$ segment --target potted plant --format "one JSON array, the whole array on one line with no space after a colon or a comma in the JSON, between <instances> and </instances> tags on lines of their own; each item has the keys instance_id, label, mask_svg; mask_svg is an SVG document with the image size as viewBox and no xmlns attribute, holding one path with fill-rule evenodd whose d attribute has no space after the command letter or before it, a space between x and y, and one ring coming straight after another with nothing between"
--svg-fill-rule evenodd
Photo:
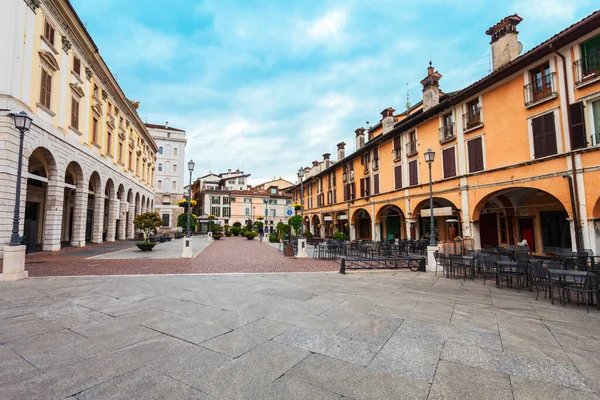
<instances>
[{"instance_id":1,"label":"potted plant","mask_svg":"<svg viewBox=\"0 0 600 400\"><path fill-rule=\"evenodd\" d=\"M185 199L181 199L183 200L179 200L177 203L178 206L184 208L184 209L187 213L188 201ZM197 203L196 200L191 200L191 206L194 207L195 207Z\"/></svg>"},{"instance_id":2,"label":"potted plant","mask_svg":"<svg viewBox=\"0 0 600 400\"><path fill-rule=\"evenodd\" d=\"M249 240L253 240L254 238L258 236L258 233L251 231L247 231L244 236Z\"/></svg>"},{"instance_id":3,"label":"potted plant","mask_svg":"<svg viewBox=\"0 0 600 400\"><path fill-rule=\"evenodd\" d=\"M227 224L225 224L223 228L224 228L224 234L226 237L230 237L232 235L231 230L231 226Z\"/></svg>"},{"instance_id":4,"label":"potted plant","mask_svg":"<svg viewBox=\"0 0 600 400\"><path fill-rule=\"evenodd\" d=\"M230 232L232 232L230 233L234 235L232 236L239 236L241 229L242 228L238 227L234 226L235 227L232 227Z\"/></svg>"},{"instance_id":5,"label":"potted plant","mask_svg":"<svg viewBox=\"0 0 600 400\"><path fill-rule=\"evenodd\" d=\"M182 228L183 229L183 233L184 235L188 232L186 232L187 228L187 220L188 218L187 213L183 213L178 216L177 222L177 226ZM195 214L190 214L190 232L194 232L197 225L197 218Z\"/></svg>"},{"instance_id":6,"label":"potted plant","mask_svg":"<svg viewBox=\"0 0 600 400\"><path fill-rule=\"evenodd\" d=\"M134 218L134 226L142 232L144 237L144 241L136 243L136 246L142 251L151 251L156 244L157 243L149 241L150 234L155 233L158 227L162 226L162 220L159 214L155 212L150 212L146 213L140 214Z\"/></svg>"},{"instance_id":7,"label":"potted plant","mask_svg":"<svg viewBox=\"0 0 600 400\"><path fill-rule=\"evenodd\" d=\"M217 224L216 224L212 226L212 238L215 240L220 240L223 236L223 232L222 234L223 228L221 225Z\"/></svg>"}]
</instances>

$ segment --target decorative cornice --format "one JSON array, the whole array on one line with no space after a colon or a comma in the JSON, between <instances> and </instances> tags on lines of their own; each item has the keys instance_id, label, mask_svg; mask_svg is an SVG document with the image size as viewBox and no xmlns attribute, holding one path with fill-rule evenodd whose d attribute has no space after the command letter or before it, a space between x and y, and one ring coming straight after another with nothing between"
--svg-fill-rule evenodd
<instances>
[{"instance_id":1,"label":"decorative cornice","mask_svg":"<svg viewBox=\"0 0 600 400\"><path fill-rule=\"evenodd\" d=\"M37 9L39 8L41 4L41 0L25 0L26 4L31 8L35 15L37 13Z\"/></svg>"},{"instance_id":2,"label":"decorative cornice","mask_svg":"<svg viewBox=\"0 0 600 400\"><path fill-rule=\"evenodd\" d=\"M62 36L62 47L63 51L68 54L70 49L71 49L72 45L71 41L65 36Z\"/></svg>"},{"instance_id":3,"label":"decorative cornice","mask_svg":"<svg viewBox=\"0 0 600 400\"><path fill-rule=\"evenodd\" d=\"M101 94L103 102L104 101L106 101L108 97L108 94L106 90L102 89L102 94Z\"/></svg>"},{"instance_id":4,"label":"decorative cornice","mask_svg":"<svg viewBox=\"0 0 600 400\"><path fill-rule=\"evenodd\" d=\"M79 98L80 99L86 96L83 90L79 84L75 83L71 83L69 84L71 89Z\"/></svg>"},{"instance_id":5,"label":"decorative cornice","mask_svg":"<svg viewBox=\"0 0 600 400\"><path fill-rule=\"evenodd\" d=\"M86 80L90 81L93 75L93 71L88 67L85 67Z\"/></svg>"},{"instance_id":6,"label":"decorative cornice","mask_svg":"<svg viewBox=\"0 0 600 400\"><path fill-rule=\"evenodd\" d=\"M50 52L44 50L40 50L38 53L43 64L54 72L58 71L60 68L58 63L54 57Z\"/></svg>"}]
</instances>

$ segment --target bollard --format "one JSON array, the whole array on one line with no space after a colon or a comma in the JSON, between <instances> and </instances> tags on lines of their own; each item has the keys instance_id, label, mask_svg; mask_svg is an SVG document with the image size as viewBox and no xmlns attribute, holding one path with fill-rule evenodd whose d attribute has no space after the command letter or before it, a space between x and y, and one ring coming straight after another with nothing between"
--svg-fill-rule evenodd
<instances>
[{"instance_id":1,"label":"bollard","mask_svg":"<svg viewBox=\"0 0 600 400\"><path fill-rule=\"evenodd\" d=\"M341 274L345 274L345 257L342 257L341 260L340 270L339 273Z\"/></svg>"}]
</instances>

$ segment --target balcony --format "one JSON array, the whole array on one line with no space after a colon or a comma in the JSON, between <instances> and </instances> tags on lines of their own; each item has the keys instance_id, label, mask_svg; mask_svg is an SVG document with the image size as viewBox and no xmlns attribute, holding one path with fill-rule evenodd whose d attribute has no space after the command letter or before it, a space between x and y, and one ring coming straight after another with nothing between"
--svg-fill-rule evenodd
<instances>
[{"instance_id":1,"label":"balcony","mask_svg":"<svg viewBox=\"0 0 600 400\"><path fill-rule=\"evenodd\" d=\"M350 171L349 176L351 182L354 181L354 171Z\"/></svg>"},{"instance_id":2,"label":"balcony","mask_svg":"<svg viewBox=\"0 0 600 400\"><path fill-rule=\"evenodd\" d=\"M393 149L393 161L395 161L396 162L401 160L401 150L400 148L397 148Z\"/></svg>"},{"instance_id":3,"label":"balcony","mask_svg":"<svg viewBox=\"0 0 600 400\"><path fill-rule=\"evenodd\" d=\"M417 154L418 153L417 146L417 142L415 141L411 141L406 144L406 153L407 157L413 156Z\"/></svg>"},{"instance_id":4,"label":"balcony","mask_svg":"<svg viewBox=\"0 0 600 400\"><path fill-rule=\"evenodd\" d=\"M600 77L600 51L596 52L578 60L574 62L576 69L575 85L581 85Z\"/></svg>"},{"instance_id":5,"label":"balcony","mask_svg":"<svg viewBox=\"0 0 600 400\"><path fill-rule=\"evenodd\" d=\"M481 118L481 107L477 107L476 109L469 110L467 113L463 114L464 127L464 131L474 129L478 127L483 125Z\"/></svg>"},{"instance_id":6,"label":"balcony","mask_svg":"<svg viewBox=\"0 0 600 400\"><path fill-rule=\"evenodd\" d=\"M346 183L347 181L347 173L343 173L342 175L342 179L343 183Z\"/></svg>"},{"instance_id":7,"label":"balcony","mask_svg":"<svg viewBox=\"0 0 600 400\"><path fill-rule=\"evenodd\" d=\"M378 170L379 168L379 158L374 158L372 161L372 169L374 170Z\"/></svg>"},{"instance_id":8,"label":"balcony","mask_svg":"<svg viewBox=\"0 0 600 400\"><path fill-rule=\"evenodd\" d=\"M524 86L525 106L527 107L531 107L550 99L555 98L557 94L555 81L556 77L556 73L550 73L550 74L543 76Z\"/></svg>"},{"instance_id":9,"label":"balcony","mask_svg":"<svg viewBox=\"0 0 600 400\"><path fill-rule=\"evenodd\" d=\"M446 125L439 128L440 137L439 141L441 145L448 142L456 138L455 130L454 128L454 124L453 122L449 124L451 125Z\"/></svg>"}]
</instances>

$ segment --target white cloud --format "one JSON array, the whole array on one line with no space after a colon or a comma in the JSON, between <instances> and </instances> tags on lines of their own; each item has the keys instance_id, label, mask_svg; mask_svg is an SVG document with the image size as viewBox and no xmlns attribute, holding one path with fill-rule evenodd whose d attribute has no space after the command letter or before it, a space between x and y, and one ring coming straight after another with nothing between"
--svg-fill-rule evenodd
<instances>
[{"instance_id":1,"label":"white cloud","mask_svg":"<svg viewBox=\"0 0 600 400\"><path fill-rule=\"evenodd\" d=\"M332 10L322 17L314 21L308 28L308 33L310 37L318 41L324 41L335 40L340 34L346 23L347 17L345 10Z\"/></svg>"},{"instance_id":2,"label":"white cloud","mask_svg":"<svg viewBox=\"0 0 600 400\"><path fill-rule=\"evenodd\" d=\"M589 0L532 0L522 1L513 1L513 7L519 15L525 18L531 18L537 20L546 20L550 19L563 20L570 20L574 18L577 10L589 4Z\"/></svg>"}]
</instances>

